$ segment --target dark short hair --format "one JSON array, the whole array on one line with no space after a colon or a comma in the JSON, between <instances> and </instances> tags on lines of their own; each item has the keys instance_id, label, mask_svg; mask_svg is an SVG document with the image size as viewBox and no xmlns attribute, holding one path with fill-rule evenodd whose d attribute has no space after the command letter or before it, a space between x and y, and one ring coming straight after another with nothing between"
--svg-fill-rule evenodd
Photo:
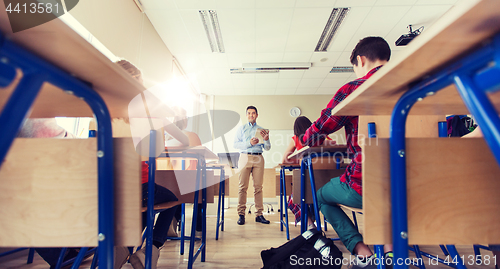
<instances>
[{"instance_id":1,"label":"dark short hair","mask_svg":"<svg viewBox=\"0 0 500 269\"><path fill-rule=\"evenodd\" d=\"M254 106L249 106L246 108L246 112L250 109L254 109L257 115L258 115L258 112L256 107Z\"/></svg>"},{"instance_id":2,"label":"dark short hair","mask_svg":"<svg viewBox=\"0 0 500 269\"><path fill-rule=\"evenodd\" d=\"M357 56L365 56L369 61L383 60L388 61L390 58L391 52L390 48L388 44L382 37L378 37L370 36L371 37L366 37L360 40L354 48L350 57L350 61L353 66L358 64L357 60Z\"/></svg>"},{"instance_id":3,"label":"dark short hair","mask_svg":"<svg viewBox=\"0 0 500 269\"><path fill-rule=\"evenodd\" d=\"M304 116L300 116L295 120L294 127L294 135L295 135L300 138L304 135L306 131L312 124L312 123L308 118Z\"/></svg>"}]
</instances>

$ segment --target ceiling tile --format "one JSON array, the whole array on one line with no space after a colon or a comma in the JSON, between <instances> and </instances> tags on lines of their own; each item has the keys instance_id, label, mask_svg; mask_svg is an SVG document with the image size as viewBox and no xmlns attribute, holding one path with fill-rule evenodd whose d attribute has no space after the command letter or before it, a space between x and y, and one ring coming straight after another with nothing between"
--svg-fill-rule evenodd
<instances>
[{"instance_id":1,"label":"ceiling tile","mask_svg":"<svg viewBox=\"0 0 500 269\"><path fill-rule=\"evenodd\" d=\"M274 95L275 93L275 89L264 89L256 88L255 91L255 95Z\"/></svg>"},{"instance_id":2,"label":"ceiling tile","mask_svg":"<svg viewBox=\"0 0 500 269\"><path fill-rule=\"evenodd\" d=\"M294 88L298 87L299 83L300 83L301 79L286 78L287 79L281 78L279 80L278 78L277 88Z\"/></svg>"},{"instance_id":3,"label":"ceiling tile","mask_svg":"<svg viewBox=\"0 0 500 269\"><path fill-rule=\"evenodd\" d=\"M309 62L311 58L312 52L285 52L283 58L283 62Z\"/></svg>"},{"instance_id":4,"label":"ceiling tile","mask_svg":"<svg viewBox=\"0 0 500 269\"><path fill-rule=\"evenodd\" d=\"M434 6L414 6L407 12L403 18L395 24L391 31L385 37L392 49L403 49L406 47L396 47L395 42L400 36L409 32L408 25L412 25L413 30L415 30L422 26L424 27L423 32L424 32L431 28L433 23L443 14L452 7L449 5L436 5Z\"/></svg>"},{"instance_id":5,"label":"ceiling tile","mask_svg":"<svg viewBox=\"0 0 500 269\"><path fill-rule=\"evenodd\" d=\"M229 67L227 59L226 54L222 53L201 53L197 55L202 65L206 68L212 67L225 68L229 69Z\"/></svg>"},{"instance_id":6,"label":"ceiling tile","mask_svg":"<svg viewBox=\"0 0 500 269\"><path fill-rule=\"evenodd\" d=\"M162 9L175 9L176 7L175 0L148 0L150 1L146 1L142 2L143 6L145 10L153 9L157 10Z\"/></svg>"},{"instance_id":7,"label":"ceiling tile","mask_svg":"<svg viewBox=\"0 0 500 269\"><path fill-rule=\"evenodd\" d=\"M293 12L293 9L256 9L256 27L255 31L256 41L255 46L256 52L282 52L285 48Z\"/></svg>"},{"instance_id":8,"label":"ceiling tile","mask_svg":"<svg viewBox=\"0 0 500 269\"><path fill-rule=\"evenodd\" d=\"M339 57L337 61L336 61L334 66L352 66L351 62L350 64L350 58L351 54L350 50L349 52L345 51L347 52L343 52Z\"/></svg>"},{"instance_id":9,"label":"ceiling tile","mask_svg":"<svg viewBox=\"0 0 500 269\"><path fill-rule=\"evenodd\" d=\"M229 67L232 68L240 68L242 67L242 63L254 63L255 61L255 53L225 53L227 57Z\"/></svg>"},{"instance_id":10,"label":"ceiling tile","mask_svg":"<svg viewBox=\"0 0 500 269\"><path fill-rule=\"evenodd\" d=\"M276 88L278 80L278 78L263 78L259 76L257 76L255 80L255 88L258 89L272 89Z\"/></svg>"},{"instance_id":11,"label":"ceiling tile","mask_svg":"<svg viewBox=\"0 0 500 269\"><path fill-rule=\"evenodd\" d=\"M336 92L340 87L344 85L344 82L346 78L337 78L335 79L325 79L320 86L320 88L329 88L333 91Z\"/></svg>"},{"instance_id":12,"label":"ceiling tile","mask_svg":"<svg viewBox=\"0 0 500 269\"><path fill-rule=\"evenodd\" d=\"M216 9L216 5L214 0L175 0L178 9L190 9L203 10Z\"/></svg>"},{"instance_id":13,"label":"ceiling tile","mask_svg":"<svg viewBox=\"0 0 500 269\"><path fill-rule=\"evenodd\" d=\"M333 38L331 43L327 51L344 51L344 49L351 50L354 48L346 48L347 45L352 38L353 35L358 29L363 22L365 18L369 13L372 7L352 7L349 12L343 23L341 24L340 28Z\"/></svg>"},{"instance_id":14,"label":"ceiling tile","mask_svg":"<svg viewBox=\"0 0 500 269\"><path fill-rule=\"evenodd\" d=\"M331 70L331 67L312 67L308 70L306 70L302 78L319 78L323 79L328 75Z\"/></svg>"},{"instance_id":15,"label":"ceiling tile","mask_svg":"<svg viewBox=\"0 0 500 269\"><path fill-rule=\"evenodd\" d=\"M391 30L405 15L409 11L411 7L409 6L394 6L390 7L373 7L368 15L365 19L362 24L359 28L352 36L352 38L345 49L351 51L361 39L370 36L378 36L385 37ZM384 17L384 20L379 19Z\"/></svg>"},{"instance_id":16,"label":"ceiling tile","mask_svg":"<svg viewBox=\"0 0 500 269\"><path fill-rule=\"evenodd\" d=\"M315 88L297 88L296 92L295 90L295 95L310 95L315 94L316 90L317 92L317 87L313 87Z\"/></svg>"},{"instance_id":17,"label":"ceiling tile","mask_svg":"<svg viewBox=\"0 0 500 269\"><path fill-rule=\"evenodd\" d=\"M407 5L413 5L418 1L416 0L377 0L377 3L376 1L375 6L390 6Z\"/></svg>"},{"instance_id":18,"label":"ceiling tile","mask_svg":"<svg viewBox=\"0 0 500 269\"><path fill-rule=\"evenodd\" d=\"M236 88L233 90L235 95L253 95L255 94L255 90L253 89L240 89Z\"/></svg>"},{"instance_id":19,"label":"ceiling tile","mask_svg":"<svg viewBox=\"0 0 500 269\"><path fill-rule=\"evenodd\" d=\"M310 58L310 62L312 62L313 66L313 67L324 66L333 67L335 62L336 62L339 57L341 53L342 52L334 51L329 51L327 52L314 52Z\"/></svg>"},{"instance_id":20,"label":"ceiling tile","mask_svg":"<svg viewBox=\"0 0 500 269\"><path fill-rule=\"evenodd\" d=\"M329 8L332 9L334 5L335 1L329 0L316 0L312 1L308 0L296 0L296 5L294 5L298 8L302 8L319 7Z\"/></svg>"},{"instance_id":21,"label":"ceiling tile","mask_svg":"<svg viewBox=\"0 0 500 269\"><path fill-rule=\"evenodd\" d=\"M414 5L444 5L442 4L449 5L453 5L460 1L458 0L418 0L418 2ZM464 1L466 0L461 0Z\"/></svg>"},{"instance_id":22,"label":"ceiling tile","mask_svg":"<svg viewBox=\"0 0 500 269\"><path fill-rule=\"evenodd\" d=\"M226 53L237 52L255 52L255 9L223 9L218 11L218 17Z\"/></svg>"},{"instance_id":23,"label":"ceiling tile","mask_svg":"<svg viewBox=\"0 0 500 269\"><path fill-rule=\"evenodd\" d=\"M273 1L265 0L256 0L256 8L260 9L261 8L293 8L295 5L295 0L271 0Z\"/></svg>"},{"instance_id":24,"label":"ceiling tile","mask_svg":"<svg viewBox=\"0 0 500 269\"><path fill-rule=\"evenodd\" d=\"M256 53L255 60L256 63L271 63L282 62L284 53L282 52L280 53Z\"/></svg>"},{"instance_id":25,"label":"ceiling tile","mask_svg":"<svg viewBox=\"0 0 500 269\"><path fill-rule=\"evenodd\" d=\"M236 1L232 0L215 0L217 7L217 9L233 9L235 8L240 9L244 8L247 9L251 9L255 8L255 0Z\"/></svg>"},{"instance_id":26,"label":"ceiling tile","mask_svg":"<svg viewBox=\"0 0 500 269\"><path fill-rule=\"evenodd\" d=\"M316 87L316 88L320 86L324 79L302 79L299 84L298 87L301 88L307 88Z\"/></svg>"},{"instance_id":27,"label":"ceiling tile","mask_svg":"<svg viewBox=\"0 0 500 269\"><path fill-rule=\"evenodd\" d=\"M288 41L286 45L286 51L314 51L317 43L321 35L332 10L327 8L296 8L294 12L289 32Z\"/></svg>"},{"instance_id":28,"label":"ceiling tile","mask_svg":"<svg viewBox=\"0 0 500 269\"><path fill-rule=\"evenodd\" d=\"M335 4L335 7L351 7L368 6L372 6L375 4L376 0L337 0Z\"/></svg>"},{"instance_id":29,"label":"ceiling tile","mask_svg":"<svg viewBox=\"0 0 500 269\"><path fill-rule=\"evenodd\" d=\"M337 91L337 89L333 88L324 88L320 87L315 93L315 94L330 95L333 97Z\"/></svg>"},{"instance_id":30,"label":"ceiling tile","mask_svg":"<svg viewBox=\"0 0 500 269\"><path fill-rule=\"evenodd\" d=\"M294 95L296 90L296 88L277 88L275 92L276 95Z\"/></svg>"},{"instance_id":31,"label":"ceiling tile","mask_svg":"<svg viewBox=\"0 0 500 269\"><path fill-rule=\"evenodd\" d=\"M213 91L213 95L234 95L234 93L233 89L229 88L224 89L220 88L214 88Z\"/></svg>"},{"instance_id":32,"label":"ceiling tile","mask_svg":"<svg viewBox=\"0 0 500 269\"><path fill-rule=\"evenodd\" d=\"M233 85L235 88L246 89L254 89L255 87L255 75L249 74L233 74L231 77Z\"/></svg>"},{"instance_id":33,"label":"ceiling tile","mask_svg":"<svg viewBox=\"0 0 500 269\"><path fill-rule=\"evenodd\" d=\"M280 70L279 74L279 78L302 78L302 77L305 72L305 70Z\"/></svg>"}]
</instances>

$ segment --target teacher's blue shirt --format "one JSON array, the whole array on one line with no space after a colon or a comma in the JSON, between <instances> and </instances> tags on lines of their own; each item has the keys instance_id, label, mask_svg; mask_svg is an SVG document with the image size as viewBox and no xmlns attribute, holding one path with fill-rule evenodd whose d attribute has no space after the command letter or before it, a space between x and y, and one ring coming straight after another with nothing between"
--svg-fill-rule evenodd
<instances>
[{"instance_id":1,"label":"teacher's blue shirt","mask_svg":"<svg viewBox=\"0 0 500 269\"><path fill-rule=\"evenodd\" d=\"M262 153L263 149L268 150L271 148L270 138L266 141L261 141L257 144L252 146L250 142L251 138L254 138L257 128L265 129L255 123L251 124L253 123L248 122L240 127L237 132L236 136L234 140L234 148L238 149L242 153Z\"/></svg>"}]
</instances>

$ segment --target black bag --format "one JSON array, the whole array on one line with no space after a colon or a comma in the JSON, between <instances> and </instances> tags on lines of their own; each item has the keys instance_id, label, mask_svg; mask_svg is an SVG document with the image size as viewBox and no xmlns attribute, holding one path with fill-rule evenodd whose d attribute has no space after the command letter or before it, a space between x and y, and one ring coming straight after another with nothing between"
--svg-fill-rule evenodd
<instances>
[{"instance_id":1,"label":"black bag","mask_svg":"<svg viewBox=\"0 0 500 269\"><path fill-rule=\"evenodd\" d=\"M325 268L340 269L342 265L342 253L335 245L331 239L325 237L324 234L316 229L312 229L307 231L277 248L273 248L261 251L261 256L264 266L262 269L267 269L298 268L302 269L311 268Z\"/></svg>"}]
</instances>

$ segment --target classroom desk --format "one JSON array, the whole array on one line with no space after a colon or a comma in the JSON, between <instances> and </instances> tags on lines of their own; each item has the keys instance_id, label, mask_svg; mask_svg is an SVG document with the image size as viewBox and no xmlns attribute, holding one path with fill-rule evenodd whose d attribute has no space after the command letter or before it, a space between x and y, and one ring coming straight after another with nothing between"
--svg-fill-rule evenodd
<instances>
[{"instance_id":1,"label":"classroom desk","mask_svg":"<svg viewBox=\"0 0 500 269\"><path fill-rule=\"evenodd\" d=\"M188 268L191 269L195 260L201 252L201 261L205 263L206 249L206 216L207 188L208 184L213 185L213 182L207 184L206 169L207 169L206 160L219 160L218 156L203 146L197 146L193 147L169 147L165 148L165 152L160 155L161 158L193 158L197 160L197 176L195 182L193 213L191 234L190 239L190 245L188 261ZM195 254L194 252L194 245L196 234L196 225L197 219L199 190L202 191L202 233L201 245ZM151 244L152 246L152 239Z\"/></svg>"},{"instance_id":2,"label":"classroom desk","mask_svg":"<svg viewBox=\"0 0 500 269\"><path fill-rule=\"evenodd\" d=\"M340 168L340 158L348 157L348 147L345 145L335 145L333 146L325 146L304 148L289 156L289 158L297 156L301 161L301 192L301 209L306 208L305 193L305 170L307 169L309 172L311 188L311 193L312 193L317 229L321 231L321 223L319 215L319 210L317 202L315 181L314 176L313 163L316 166L323 166L325 165L320 157L326 157L330 158L333 157L336 161L336 165L337 169ZM307 211L303 211L301 214L301 233L305 232L308 226L303 224L307 223ZM326 166L331 168L332 164L327 161ZM317 162L314 160L320 160Z\"/></svg>"},{"instance_id":3,"label":"classroom desk","mask_svg":"<svg viewBox=\"0 0 500 269\"><path fill-rule=\"evenodd\" d=\"M498 213L481 214L481 223L476 230L469 228L474 221L479 222L478 217L474 212L498 212L500 201L494 199L485 204L484 197L498 197L498 164L500 160L500 120L497 113L500 106L499 80L500 26L500 2L492 0L476 0L461 2L415 39L397 59L393 59L331 111L335 115L387 115L392 114L390 140L379 140L378 149L368 146L363 149L365 153L363 197L365 208L365 226L384 226L386 219L371 223L368 216L371 211L375 215L383 215L384 208L392 208L392 241L394 245L394 259L408 259L408 243L417 244L437 239L448 244L500 243L500 235L492 224L498 223ZM485 140L492 152L487 152L483 139L468 141L440 138L424 140L405 139L405 124L408 115L423 115L464 114L471 113L483 131ZM435 203L433 217L441 220L439 213L449 212L446 223L448 229L430 229L433 225L428 222L417 225L419 211L427 212L425 199L430 196L441 201L438 210ZM372 165L377 155L380 161L390 160L390 204L379 202L389 195L387 191L375 190L366 186L378 176L388 176L388 171L380 165ZM489 179L487 187L472 193L467 191L471 186L464 184L472 178L476 181L482 178ZM425 190L418 187L426 184L417 174L418 167L425 167L425 177L438 186ZM458 201L456 191L446 192L460 187L468 195L465 204ZM415 207L416 196L411 193L418 189L425 193L419 207ZM390 238L384 229L383 238L377 238L377 243L390 243ZM465 155L450 149L462 146L468 150ZM462 224L461 237L451 235L458 230L456 224ZM453 245L449 245L450 254L460 260ZM451 167L442 161L451 158L457 166ZM455 182L447 182L439 173L453 178ZM433 150L435 158L421 157ZM429 169L436 164L441 164L446 171L440 167ZM375 201L379 208L369 208ZM465 264L459 263L456 267L465 268ZM370 237L368 229L365 229L366 238ZM472 172L468 169L472 166L477 168ZM476 156L481 159L481 164L475 160ZM372 200L368 201L367 195L372 195ZM396 264L396 268L408 267ZM444 190L440 196L434 195Z\"/></svg>"},{"instance_id":4,"label":"classroom desk","mask_svg":"<svg viewBox=\"0 0 500 269\"><path fill-rule=\"evenodd\" d=\"M98 233L95 237L99 247L98 254L100 258L99 264L100 268L112 268L113 264L114 229L113 158L113 147L110 117L127 117L127 106L131 99L143 91L144 87L99 52L90 44L61 21L56 19L33 28L13 34L5 9L0 11L0 28L2 41L0 56L2 60L1 64L2 87L10 85L0 92L0 105L3 109L0 118L0 124L3 130L0 140L0 160L4 159L25 116L45 118L60 116L77 117L89 117L96 116L99 131L97 135L98 191ZM12 78L13 73L15 78L11 84Z\"/></svg>"}]
</instances>

